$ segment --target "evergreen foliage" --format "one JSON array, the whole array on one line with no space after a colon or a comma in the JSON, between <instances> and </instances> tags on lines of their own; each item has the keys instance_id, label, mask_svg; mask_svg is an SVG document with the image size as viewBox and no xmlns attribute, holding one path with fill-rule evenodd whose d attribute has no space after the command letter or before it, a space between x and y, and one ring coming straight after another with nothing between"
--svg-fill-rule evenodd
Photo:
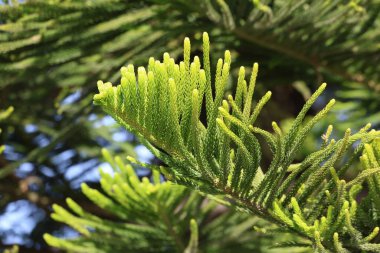
<instances>
[{"instance_id":1,"label":"evergreen foliage","mask_svg":"<svg viewBox=\"0 0 380 253\"><path fill-rule=\"evenodd\" d=\"M366 185L368 193L366 197L361 201L360 205L360 209L358 210L358 214L361 218L356 220L363 231L367 230L369 232L371 224L376 224L378 227L380 223L379 213L380 209L380 202L379 198L380 190L380 179L378 173L366 179ZM360 158L362 171L364 172L370 170L374 168L380 168L380 138L374 140L371 144L366 144L364 148L363 154Z\"/></svg>"},{"instance_id":2,"label":"evergreen foliage","mask_svg":"<svg viewBox=\"0 0 380 253\"><path fill-rule=\"evenodd\" d=\"M13 111L14 110L13 107L9 107L5 110L0 112L0 122L5 120ZM2 145L0 147L0 154L4 151L5 147L6 146ZM0 134L2 131L0 127L0 129Z\"/></svg>"},{"instance_id":3,"label":"evergreen foliage","mask_svg":"<svg viewBox=\"0 0 380 253\"><path fill-rule=\"evenodd\" d=\"M230 95L224 100L225 87L229 78L231 59L230 51L226 51L224 58L218 60L215 72L211 73L208 34L203 33L203 64L197 55L192 62L190 58L191 47L189 39L185 39L183 61L178 64L165 52L162 62L150 57L148 68L139 67L136 74L133 65L121 68L121 84L113 87L111 83L98 82L99 93L94 98L95 103L99 105L118 122L139 137L152 153L164 162L165 166L158 167L140 163L130 157L130 161L161 172L170 180L208 194L224 196L231 204L274 223L309 240L316 252L376 251L380 251L380 245L369 242L377 235L379 228L374 225L373 232L366 230L361 231L355 224L362 222L369 224L370 220L361 220L362 216L357 215L358 205L356 197L359 192L362 181L379 172L379 168L372 155L367 167L354 179L348 182L340 179L365 149L362 160L366 160L371 150L368 145L380 135L378 131L370 130L370 123L354 134L348 128L343 138L338 140L330 139L333 127L329 126L323 138L323 143L320 149L310 154L299 164L294 159L303 141L315 124L326 115L336 100L329 101L326 106L309 121L305 122L304 118L307 112L327 85L323 83L306 103L294 121L289 132L282 132L277 123L273 122L273 133L254 126L262 108L271 96L270 91L253 106L252 100L258 71L258 64L253 65L250 79L245 81L245 68L240 68L238 81L234 96ZM269 166L263 168L260 162L263 141L268 145L273 154L273 158ZM199 118L203 112L208 120L203 122ZM351 150L352 145L360 140L355 150Z\"/></svg>"},{"instance_id":4,"label":"evergreen foliage","mask_svg":"<svg viewBox=\"0 0 380 253\"><path fill-rule=\"evenodd\" d=\"M18 253L19 251L19 250L18 246L13 246L12 248L8 249L5 250L4 253Z\"/></svg>"},{"instance_id":5,"label":"evergreen foliage","mask_svg":"<svg viewBox=\"0 0 380 253\"><path fill-rule=\"evenodd\" d=\"M329 79L340 84L350 81L341 91L342 98L350 99L351 114L349 120L360 125L363 117L368 117L371 122L379 124L378 111L380 107L378 99L380 88L378 61L379 49L377 44L380 28L378 16L380 6L377 0L355 1L295 1L199 0L193 1L163 0L125 1L117 0L85 1L35 0L19 4L15 0L0 6L0 73L2 80L0 87L5 94L11 94L0 106L7 107L20 101L33 107L18 108L15 113L15 123L10 123L21 135L26 133L18 126L33 122L49 137L58 141L70 140L66 145L92 157L98 154L88 143L93 143L97 136L85 136L76 142L70 139L77 131L90 132L91 127L84 118L92 112L89 108L92 98L94 80L109 78L114 83L120 76L116 70L128 63L142 64L144 59L151 55L160 56L163 47L171 51L174 58L180 53L178 49L185 31L197 38L202 30L208 30L219 44L214 49L232 48L236 51L240 64L256 58L265 69L281 73L281 80L275 74L267 83L272 86L276 84L315 83L316 79ZM76 92L81 105L75 106L63 102L66 97ZM3 177L10 174L17 167L14 163L1 173ZM73 129L68 126L75 121L84 121ZM39 154L28 156L26 160L39 160ZM65 123L57 123L56 119L63 115ZM340 108L347 111L347 103ZM54 145L45 148L50 152ZM351 100L354 93L356 101ZM32 89L35 95L30 95ZM87 149L81 149L85 144Z\"/></svg>"},{"instance_id":6,"label":"evergreen foliage","mask_svg":"<svg viewBox=\"0 0 380 253\"><path fill-rule=\"evenodd\" d=\"M57 238L47 234L43 236L50 245L72 252L92 252L96 253L115 252L178 252L192 253L201 252L261 252L261 243L269 237L257 241L251 239L260 235L252 229L253 225L259 225L263 223L256 217L238 213L231 210L227 211L214 201L207 200L198 193L167 181L163 181L158 171L153 171L152 182L145 176L141 182L130 165L125 165L117 155L114 159L107 150L103 150L104 156L113 167L115 175L102 173L102 192L83 184L81 189L87 197L100 207L113 214L115 218L111 220L103 219L85 211L73 200L69 198L66 200L71 212L57 205L53 206L54 211L52 215L53 219L65 223L80 232L81 237L69 240Z\"/></svg>"},{"instance_id":7,"label":"evergreen foliage","mask_svg":"<svg viewBox=\"0 0 380 253\"><path fill-rule=\"evenodd\" d=\"M190 119L187 127L181 126L181 138L188 142L183 144L193 161L192 166L155 143L149 143L166 158L181 163L177 170L167 163L158 169L170 179L208 193L216 193L226 196L223 188L213 187L214 181L223 183L227 174L227 181L241 175L233 193L237 195L248 165L241 166L234 162L260 164L253 181L257 184L268 171L268 149L263 140L271 144L274 152L280 144L279 137L258 128L267 129L273 119L278 120L284 136L286 132L282 119L293 117L318 83L327 82L332 85L321 100L333 94L339 100L324 119L320 119L321 124L339 121L334 125L335 133L350 128L356 131L362 127L364 122L371 122L376 130L380 123L380 85L379 45L380 21L379 16L380 4L378 0L295 1L281 0L138 0L29 0L21 1L13 0L0 3L0 109L15 105L13 116L1 122L2 133L0 143L9 147L0 157L0 212L4 212L6 204L22 199L35 203L41 213L49 213L51 203L61 202L62 196L70 196L85 209L90 203L73 187L75 179L68 179L64 174L73 166L82 166L78 176L84 175L99 163L100 147L105 145L118 153L134 156L135 138L122 143L115 140L113 134L120 129L111 126L94 128L94 118L99 121L104 115L100 108L91 106L96 80L105 79L115 83L120 77L119 67L132 63L138 66L144 64L148 56L160 57L165 48L176 61L182 60L180 45L185 35L192 38L191 52L199 52L202 48L202 31L207 30L213 37L213 51L209 62L215 62L225 48L231 48L231 60L228 81L223 90L228 94L237 87L231 81L238 77L238 66L251 64L252 58L260 63L260 75L266 86L258 85L255 91L257 97L264 95L267 88L273 91L272 102L263 107L260 119L253 126L245 122L242 129L230 115L244 122L232 108L211 115L222 120L212 126L216 135L207 139L214 149L210 164L217 172L204 177L203 167L195 168L209 159L204 150L197 151L189 139L193 136ZM364 236L379 226L374 196L363 198L370 184L367 178L359 195L360 207L354 224ZM20 249L23 253L29 246L49 252L42 243L42 232L57 233L62 227L47 218L38 222L28 239L34 243ZM282 184L310 151L303 146L300 153L285 161L279 159L272 167L292 163L289 169L277 183L286 194L289 190ZM258 139L263 155L257 154L248 161L243 161L245 150L237 145L243 144L249 152L256 149L252 134ZM21 177L15 171L23 162L33 166L33 170ZM199 109L201 122L208 130L206 107L204 98ZM20 187L27 185L29 177L39 179L38 190ZM313 134L308 133L306 143L313 145L321 129L320 124ZM249 209L227 191L228 200L246 210ZM363 147L359 146L348 172L352 172ZM232 175L229 159L240 169ZM289 181L296 182L304 166ZM341 165L337 162L336 169L341 179L344 173L340 171ZM170 132L168 122L158 128ZM176 139L172 136L174 142L160 141L177 147ZM189 102L193 98L191 94L180 100ZM285 205L284 209L289 216L293 209ZM224 178L218 172L226 164ZM349 150L342 160L343 164L351 154ZM307 113L313 114L320 102ZM243 103L243 96L232 101ZM206 87L215 85L215 81L207 82ZM32 132L26 131L30 125L36 129ZM1 231L0 237L13 231ZM264 211L271 207L268 199ZM212 89L212 105L216 91ZM336 191L336 186L329 186L332 192ZM221 156L222 146L228 147ZM234 150L231 159L228 148ZM199 102L203 91L198 90ZM224 134L226 143L219 141ZM186 111L187 119L193 111ZM343 236L345 246L349 239ZM144 139L144 134L139 133L140 139ZM183 125L178 115L178 124ZM195 157L199 152L204 157ZM330 182L330 173L325 178ZM245 136L247 129L252 133ZM191 179L185 176L191 172ZM288 182L291 189L294 183ZM193 109L187 103L186 108ZM96 208L96 214L102 217ZM242 114L244 109L240 103Z\"/></svg>"},{"instance_id":8,"label":"evergreen foliage","mask_svg":"<svg viewBox=\"0 0 380 253\"><path fill-rule=\"evenodd\" d=\"M379 90L379 74L375 65L379 51L375 39L379 34L379 20L377 19L380 7L377 0L357 1L290 1L282 0L274 1L218 0L196 1L164 0L125 1L117 0L87 1L70 0L63 3L58 0L43 1L37 0L11 6L6 5L1 7L2 21L7 22L2 25L1 50L5 60L1 65L1 73L8 76L22 74L19 70L33 71L37 68L57 67L49 76L54 79L58 74L63 86L70 85L70 80L80 82L91 68L107 73L123 64L128 60L138 61L151 54L168 42L172 42L170 48L175 49L182 30L193 32L208 28L217 36L230 35L236 40L251 43L270 50L281 53L293 59L310 65L318 72L324 72L366 85L374 90ZM89 65L103 55L113 56L112 61L101 60L109 64ZM77 67L72 76L65 78L64 73L69 66L69 62L71 67ZM88 64L81 66L75 61L81 57ZM4 85L10 85L18 76L5 80ZM45 50L46 47L57 49L46 56ZM76 31L75 36L67 36L68 31ZM100 45L98 51L84 49L96 48ZM224 43L236 44L230 39ZM29 50L32 45L37 45L35 49ZM44 15L30 15L37 12ZM128 53L118 54L129 49ZM72 45L79 42L77 48ZM11 55L17 58L11 60ZM347 59L347 54L353 58ZM284 59L278 59L282 64ZM154 22L159 19L162 23Z\"/></svg>"}]
</instances>

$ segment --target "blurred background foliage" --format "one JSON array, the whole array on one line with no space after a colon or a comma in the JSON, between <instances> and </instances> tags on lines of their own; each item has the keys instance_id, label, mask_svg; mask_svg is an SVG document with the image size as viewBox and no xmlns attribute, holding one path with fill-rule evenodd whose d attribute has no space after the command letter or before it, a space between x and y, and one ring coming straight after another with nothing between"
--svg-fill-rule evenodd
<instances>
[{"instance_id":1,"label":"blurred background foliage","mask_svg":"<svg viewBox=\"0 0 380 253\"><path fill-rule=\"evenodd\" d=\"M74 236L73 231L49 218L53 202L65 206L64 197L70 197L86 209L100 217L110 216L83 197L78 186L84 180L94 188L99 188L97 167L101 165L107 169L100 156L100 147L107 147L113 154L137 156L151 162L157 162L132 135L121 129L107 116L92 104L92 98L95 93L97 80L104 79L116 82L119 78L119 68L127 64L146 65L149 56L160 57L165 50L180 61L184 36L191 37L193 51L200 54L201 34L207 30L212 40L213 64L226 48L232 51L235 77L239 66L250 66L254 61L260 64L257 94L262 96L268 89L273 91L272 99L260 120L262 127L270 126L271 120L282 121L281 127L286 128L314 89L323 81L329 84L328 93L320 102L334 96L340 101L328 118L316 127L304 149L305 155L319 143L321 135L327 125L333 123L339 136L348 127L356 129L370 122L379 130L380 122L380 0L372 0L192 0L27 0L23 1L2 1L0 8L0 110L14 107L13 114L0 122L1 133L0 144L5 146L5 150L0 156L0 250L15 243L20 244L21 252L55 252L44 244L42 236L45 232L62 236ZM140 174L148 173L139 169Z\"/></svg>"}]
</instances>

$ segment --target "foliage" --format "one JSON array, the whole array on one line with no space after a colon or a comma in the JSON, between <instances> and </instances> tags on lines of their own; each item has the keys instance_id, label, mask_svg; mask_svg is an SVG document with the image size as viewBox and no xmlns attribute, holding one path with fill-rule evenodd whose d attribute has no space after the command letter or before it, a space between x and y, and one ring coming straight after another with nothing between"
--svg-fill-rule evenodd
<instances>
[{"instance_id":1,"label":"foliage","mask_svg":"<svg viewBox=\"0 0 380 253\"><path fill-rule=\"evenodd\" d=\"M19 250L18 246L13 246L12 248L8 249L5 250L4 253L18 253L19 251Z\"/></svg>"},{"instance_id":2,"label":"foliage","mask_svg":"<svg viewBox=\"0 0 380 253\"><path fill-rule=\"evenodd\" d=\"M268 82L292 83L299 80L328 79L353 81L356 88L361 82L369 94L358 101L360 105L371 103L370 112L362 112L367 116L380 108L376 95L369 95L379 91L379 70L376 63L379 52L375 39L380 31L377 17L379 6L376 1L364 1L360 3L353 1L299 1L295 2L283 1L268 2L264 1L200 1L196 3L183 1L105 1L85 2L72 0L63 2L56 1L28 1L24 4L1 5L1 54L0 73L3 78L1 86L4 94L12 94L3 106L21 102L33 106L33 111L27 107L17 108L12 125L37 124L39 131L56 141L45 149L52 150L57 142L67 140L67 149L74 148L91 157L98 153L90 148L99 133L73 141L72 136L78 132L90 132L91 125L86 123L85 119L91 111L88 106L91 101L93 80L108 78L115 82L119 76L115 70L129 62L140 64L149 55L160 55L163 46L171 50L175 57L179 52L177 48L185 30L197 36L202 28L213 33L219 44L216 48L236 48L239 62L247 62L253 58L261 62L266 69L270 68L281 73L289 73L289 81L281 74L281 81L276 78ZM64 102L69 95L77 93L81 105L73 106ZM43 154L30 155L25 160L42 160ZM1 174L9 174L16 168L15 164L10 166ZM245 52L247 46L255 45L255 52ZM349 118L361 122L362 114ZM64 115L64 122L58 124L55 119ZM81 122L75 127L70 129L69 122ZM17 127L18 136L26 131ZM356 95L355 88L347 88ZM45 103L35 103L46 98ZM378 123L377 118L373 117L373 122ZM29 94L32 89L35 95ZM20 147L20 152L26 151Z\"/></svg>"},{"instance_id":3,"label":"foliage","mask_svg":"<svg viewBox=\"0 0 380 253\"><path fill-rule=\"evenodd\" d=\"M378 173L366 179L366 186L368 190L367 196L364 198L360 204L360 208L358 211L358 215L361 218L357 220L358 225L364 230L369 231L371 224L375 224L378 226L380 225L379 212L380 208L380 204L378 196L380 192L379 188L380 184L380 179ZM361 163L363 171L367 171L376 168L380 168L380 139L378 138L371 143L373 144L366 144L364 149L363 154L360 158Z\"/></svg>"},{"instance_id":4,"label":"foliage","mask_svg":"<svg viewBox=\"0 0 380 253\"><path fill-rule=\"evenodd\" d=\"M2 39L2 53L25 51L32 45L38 45L37 49L22 59L15 59L11 62L4 62L3 69L7 75L19 73L19 69L24 68L32 72L34 67L41 68L61 65L82 57L86 59L99 59L100 54L117 57L117 53L132 49L128 54L119 55L118 59L112 58L113 65L90 66L86 65L76 71L80 71L93 67L103 72L119 66L134 57L141 59L150 54L160 45L164 45L168 38L174 38L180 34L179 28L199 32L199 27L212 29L221 28L228 30L238 39L247 41L282 53L324 71L375 87L378 82L378 70L372 65L377 61L376 54L379 50L374 39L379 35L377 18L379 6L377 1L292 1L219 1L196 1L196 4L184 1L169 0L161 1L100 1L83 3L74 0L63 3L52 1L32 1L14 7L6 6L2 7L3 20L8 22L0 27L5 33ZM101 52L81 51L72 45L80 41L79 48L92 48L98 43L110 42L101 46ZM59 49L50 56L42 52L44 45ZM32 11L49 10L41 16L29 15ZM62 70L56 70L52 75L61 73L61 85L66 82ZM74 29L77 33L74 37L61 36ZM85 78L85 73L77 73L70 78ZM151 24L157 16L165 23ZM143 42L136 46L140 38L144 38ZM183 22L191 17L194 22ZM154 48L148 45L155 40ZM347 59L346 55L351 55L355 58ZM211 21L214 26L204 25ZM131 31L130 27L138 27ZM174 43L171 48L176 48Z\"/></svg>"},{"instance_id":5,"label":"foliage","mask_svg":"<svg viewBox=\"0 0 380 253\"><path fill-rule=\"evenodd\" d=\"M374 130L369 131L370 123L354 134L348 128L343 138L339 140L330 139L332 125L327 129L321 149L310 154L300 163L295 163L294 158L312 127L331 109L336 100L332 100L308 122L304 122L304 116L327 85L322 84L306 103L294 121L289 131L284 134L275 122L272 123L274 134L253 125L258 117L262 108L271 96L270 92L260 99L252 110L252 99L259 65L254 64L249 82L245 81L245 68L240 68L235 96L229 95L228 100L223 100L224 91L229 75L231 59L230 52L226 50L224 59L219 59L213 76L210 70L209 43L208 34L203 33L203 65L197 55L190 63L190 40L185 38L183 61L178 64L166 53L163 58L163 63L150 57L147 71L142 67L138 67L136 76L133 64L121 69L121 84L115 87L110 83L98 82L99 93L94 98L95 103L99 105L118 122L136 135L159 158L164 162L165 166L158 167L142 164L151 169L161 171L169 180L212 195L224 195L231 204L283 227L305 238L309 239L316 251L323 252L330 250L341 252L352 250L379 251L380 246L369 242L377 235L379 228L375 227L372 233L357 230L352 220L362 218L356 214L358 204L355 196L359 193L361 182L366 178L380 171L379 167L372 164L354 179L348 182L340 179L366 146L366 153L369 145L380 133ZM258 136L268 145L273 154L273 159L268 167L261 167L261 145ZM199 118L202 113L207 114L207 122L202 122ZM350 151L351 146L357 141L361 141L354 151ZM132 162L141 164L131 157Z\"/></svg>"},{"instance_id":6,"label":"foliage","mask_svg":"<svg viewBox=\"0 0 380 253\"><path fill-rule=\"evenodd\" d=\"M0 112L0 122L6 119L13 111L13 107L7 107L9 108L5 110ZM0 145L0 154L4 151L5 147L3 144L1 147ZM1 132L1 127L0 129L0 134Z\"/></svg>"},{"instance_id":7,"label":"foliage","mask_svg":"<svg viewBox=\"0 0 380 253\"><path fill-rule=\"evenodd\" d=\"M88 207L88 203L74 186L80 177L89 173L99 162L100 146L106 146L116 153L135 156L133 149L138 143L134 137L128 135L128 142L115 138L120 130L118 126L93 127L103 120L104 114L96 107L91 106L96 80L105 79L115 82L121 77L117 69L130 63L143 64L148 56L158 57L167 49L176 60L182 60L180 46L185 35L192 37L192 52L199 52L202 47L202 31L206 30L213 36L214 40L210 62L216 62L225 48L230 48L232 56L230 75L225 90L227 94L236 86L230 81L238 75L237 66L251 64L252 60L260 62L261 79L265 85L258 85L255 94L264 95L267 88L273 91L271 103L264 108L257 126L267 130L273 120L277 120L283 130L282 119L294 117L317 84L327 81L331 86L321 100L334 95L340 100L334 108L334 113L319 121L327 126L326 122L339 121L333 128L338 131L350 127L355 131L362 127L364 122L372 122L376 129L379 125L379 84L378 43L380 20L378 16L380 6L378 0L301 1L237 0L145 0L141 1L105 0L88 1L76 0L26 0L19 4L14 0L0 4L0 108L16 107L11 118L1 122L3 133L0 138L7 148L0 158L0 211L4 211L5 203L26 199L36 204L41 212L49 213L51 203L61 202L62 196L71 196L82 206ZM41 231L53 233L61 228L50 220L45 219L38 223L30 236L35 248L44 247L41 243ZM262 165L267 165L271 159L264 144L262 151ZM82 169L75 178L69 179L65 174L78 166ZM32 166L32 171L20 174L20 167L27 164ZM317 126L317 133L307 135L311 140L319 134L321 127ZM313 114L319 106L318 100L308 114ZM38 190L31 182L38 178ZM296 157L297 163L303 158L301 154ZM201 121L206 122L202 112ZM362 225L369 231L372 227ZM307 154L309 149L301 148Z\"/></svg>"},{"instance_id":8,"label":"foliage","mask_svg":"<svg viewBox=\"0 0 380 253\"><path fill-rule=\"evenodd\" d=\"M91 214L82 209L74 200L69 198L65 201L74 214L57 205L53 206L54 212L52 216L55 220L66 223L81 233L81 237L70 240L59 239L46 234L45 238L50 245L72 252L183 252L190 253L205 252L261 252L261 245L264 240L269 241L269 237L261 237L252 229L253 225L258 225L264 223L256 217L252 217L229 210L227 211L214 201L207 200L197 192L191 192L186 188L167 181L163 181L158 172L154 170L151 183L146 176L140 181L130 165L125 165L118 156L114 158L104 149L103 153L114 169L114 176L103 173L101 182L103 193L84 184L82 186L83 193L96 204L114 215L114 220L106 220ZM251 239L258 236L258 241Z\"/></svg>"}]
</instances>

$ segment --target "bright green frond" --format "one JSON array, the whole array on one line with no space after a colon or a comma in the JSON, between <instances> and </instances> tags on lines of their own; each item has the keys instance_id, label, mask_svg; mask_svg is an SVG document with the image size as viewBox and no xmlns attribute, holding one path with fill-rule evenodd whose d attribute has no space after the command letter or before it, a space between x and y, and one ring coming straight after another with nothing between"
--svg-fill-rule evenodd
<instances>
[{"instance_id":1,"label":"bright green frond","mask_svg":"<svg viewBox=\"0 0 380 253\"><path fill-rule=\"evenodd\" d=\"M357 212L357 203L355 199L348 196L351 189L356 189L365 180L369 181L372 190L379 186L378 138L380 133L374 130L370 131L370 124L355 132L348 129L341 140L329 140L333 127L327 129L321 148L307 156L303 162L295 164L295 159L311 129L329 112L335 103L334 99L328 102L323 109L310 119L306 121L305 116L326 87L323 83L306 103L294 121L289 131L283 131L276 122L272 123L273 133L253 125L259 117L260 112L271 96L270 91L255 104L253 98L259 65L254 63L248 86L245 80L245 69L241 66L234 97L230 95L225 101L225 88L229 79L231 56L227 50L224 58L217 61L215 74L211 72L209 51L210 47L208 35L203 33L203 65L197 56L191 61L191 46L188 37L184 42L184 62L177 63L166 53L162 62L150 59L147 71L142 66L138 68L137 79L132 65L121 70L122 77L120 85L114 86L108 83L99 82L99 94L95 95L94 101L130 131L137 135L157 157L164 162L164 169L170 180L208 194L222 194L237 207L256 214L272 222L282 225L301 236L310 240L319 251L337 250L343 253L351 235L357 239L352 247L363 249L364 237L372 239L373 235L362 235L362 231L349 224ZM349 183L339 179L363 150L362 163L365 170ZM273 154L272 162L266 167L261 164L262 143L258 139L259 135L268 144ZM360 142L348 161L347 154L351 154L353 143Z\"/></svg>"}]
</instances>

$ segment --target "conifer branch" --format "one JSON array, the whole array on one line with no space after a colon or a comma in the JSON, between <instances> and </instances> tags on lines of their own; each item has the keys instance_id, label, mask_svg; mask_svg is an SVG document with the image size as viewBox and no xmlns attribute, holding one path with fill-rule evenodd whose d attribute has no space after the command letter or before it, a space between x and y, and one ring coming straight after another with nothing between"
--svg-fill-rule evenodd
<instances>
[{"instance_id":1,"label":"conifer branch","mask_svg":"<svg viewBox=\"0 0 380 253\"><path fill-rule=\"evenodd\" d=\"M169 172L173 181L208 194L222 194L236 205L275 223L285 227L310 240L320 250L336 249L343 250L347 242L339 239L339 235L347 234L344 226L349 226L351 218L356 215L356 200L346 198L349 190L379 172L378 165L367 170L348 183L338 178L343 172L338 169L336 173L334 168L340 164L354 142L361 140L360 152L364 147L366 154L362 160L367 164L367 156L373 157L368 145L380 135L376 130L369 131L370 126L366 126L355 134L348 129L343 139L327 141L332 129L327 130L325 143L320 149L311 154L300 164L294 167L294 160L304 140L314 125L326 115L336 101L332 100L307 123L303 118L327 85L323 83L306 103L294 122L289 132L282 132L277 124L273 122L274 134L252 125L259 115L261 109L271 96L268 92L252 109L252 102L258 69L258 65L254 63L249 83L246 85L244 68L240 69L238 83L235 98L229 96L227 101L223 99L225 86L228 79L231 59L230 52L226 51L224 59L218 60L215 74L211 73L209 58L209 36L204 32L204 70L197 55L190 63L190 41L186 38L184 44L184 61L178 64L166 53L162 62L150 58L147 72L140 67L140 75L147 75L142 84L135 78L134 67L130 65L121 71L122 77L121 85L114 87L109 83L98 82L99 94L95 95L94 101L130 131L153 145L147 146L166 164L165 171ZM273 153L273 159L268 168L261 168L261 146L255 134L263 135ZM199 119L203 101L205 101L207 121L203 122ZM326 214L322 208L316 213L309 209L313 205L325 206L329 210ZM320 193L328 192L330 201L326 203ZM361 235L355 247L360 248L363 242ZM136 94L145 94L138 103ZM137 115L150 119L145 121ZM295 168L288 174L289 167ZM215 79L211 81L213 74Z\"/></svg>"},{"instance_id":2,"label":"conifer branch","mask_svg":"<svg viewBox=\"0 0 380 253\"><path fill-rule=\"evenodd\" d=\"M53 220L65 223L80 233L80 237L68 239L60 238L45 233L44 238L49 245L70 252L89 252L102 253L113 252L117 253L128 252L146 253L151 252L195 253L212 251L221 252L230 252L234 250L245 253L249 253L253 250L260 250L260 246L255 244L258 242L250 239L258 235L251 229L253 225L260 225L257 219L252 219L246 214L237 213L233 210L217 211L221 207L216 202L205 198L197 192L191 192L183 186L176 185L168 181L162 181L158 171L154 171L151 178L144 177L140 180L132 167L123 163L120 157L113 157L107 150L103 149L102 153L106 161L112 166L114 174L110 175L101 171L101 190L93 189L83 183L82 190L85 195L98 206L114 215L112 220L102 218L90 213L79 205L71 198L66 199L67 209L57 205L53 206L54 211L52 215ZM219 224L229 225L224 228Z\"/></svg>"}]
</instances>

